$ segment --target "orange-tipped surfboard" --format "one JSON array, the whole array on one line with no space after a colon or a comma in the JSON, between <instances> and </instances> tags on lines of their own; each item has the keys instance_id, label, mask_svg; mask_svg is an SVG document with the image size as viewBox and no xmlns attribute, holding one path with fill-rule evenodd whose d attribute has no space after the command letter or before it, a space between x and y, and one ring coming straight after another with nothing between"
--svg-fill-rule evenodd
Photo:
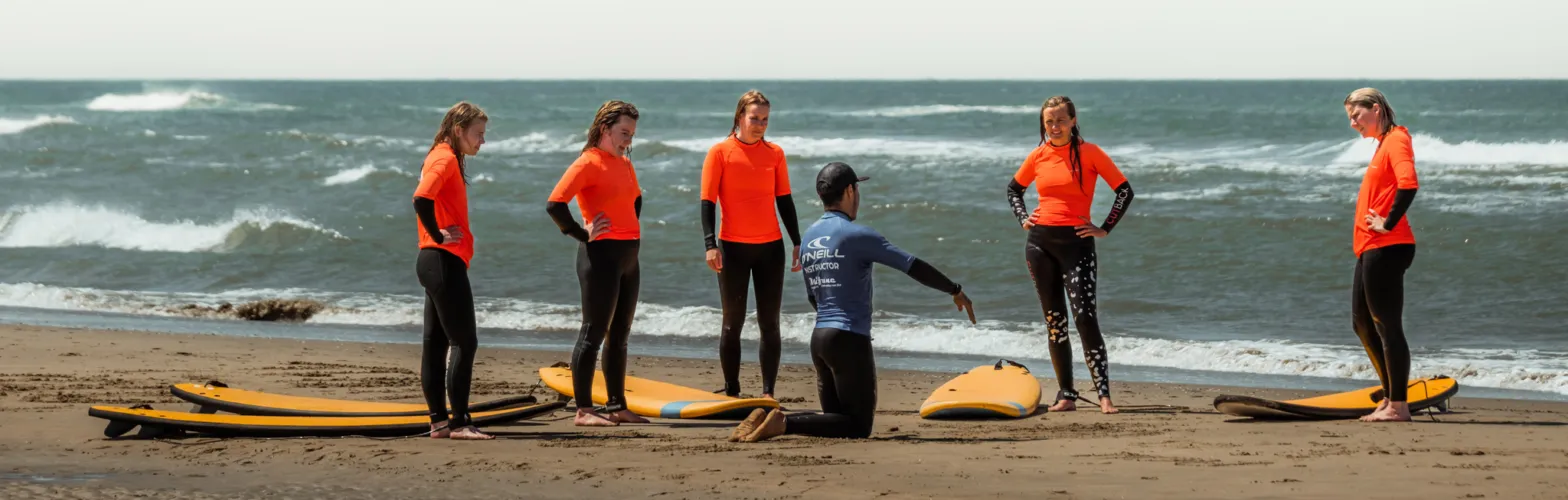
<instances>
[{"instance_id":1,"label":"orange-tipped surfboard","mask_svg":"<svg viewBox=\"0 0 1568 500\"><path fill-rule=\"evenodd\" d=\"M639 416L678 419L742 419L755 409L776 409L779 405L775 400L764 398L739 399L698 389L636 377L626 376L625 387L628 409ZM544 384L568 397L574 397L573 379L569 367L547 367L540 369L539 374ZM608 400L602 371L596 371L592 392L593 404L605 404Z\"/></svg>"},{"instance_id":2,"label":"orange-tipped surfboard","mask_svg":"<svg viewBox=\"0 0 1568 500\"><path fill-rule=\"evenodd\" d=\"M977 367L949 381L935 390L920 407L920 417L933 419L950 418L1021 418L1033 414L1040 401L1040 386L1038 381L1023 365L1007 360L999 360L996 364Z\"/></svg>"},{"instance_id":3,"label":"orange-tipped surfboard","mask_svg":"<svg viewBox=\"0 0 1568 500\"><path fill-rule=\"evenodd\" d=\"M1215 398L1214 407L1223 414L1260 419L1343 419L1356 418L1372 413L1383 399L1381 385L1363 389L1296 400L1278 401L1239 395L1222 395ZM1408 383L1407 398L1410 410L1414 412L1432 407L1446 408L1447 401L1460 389L1456 380L1442 375L1433 377L1412 380Z\"/></svg>"},{"instance_id":4,"label":"orange-tipped surfboard","mask_svg":"<svg viewBox=\"0 0 1568 500\"><path fill-rule=\"evenodd\" d=\"M221 411L242 415L279 416L350 417L393 416L423 416L429 414L425 403L396 403L314 398L270 393L231 388L219 382L209 382L205 384L186 383L173 385L169 388L173 395L196 405L195 413L210 413ZM469 404L469 413L478 413L527 405L537 402L533 396L516 396Z\"/></svg>"}]
</instances>

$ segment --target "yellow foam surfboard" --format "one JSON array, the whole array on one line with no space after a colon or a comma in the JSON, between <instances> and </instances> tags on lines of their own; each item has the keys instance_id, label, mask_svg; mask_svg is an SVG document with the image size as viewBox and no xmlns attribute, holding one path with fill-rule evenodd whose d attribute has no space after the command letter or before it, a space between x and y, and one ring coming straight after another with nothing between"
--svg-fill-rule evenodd
<instances>
[{"instance_id":1,"label":"yellow foam surfboard","mask_svg":"<svg viewBox=\"0 0 1568 500\"><path fill-rule=\"evenodd\" d=\"M947 382L935 390L920 407L920 415L924 418L1022 418L1034 413L1040 401L1040 386L1038 380L1022 365L1002 359L995 364L977 367Z\"/></svg>"},{"instance_id":2,"label":"yellow foam surfboard","mask_svg":"<svg viewBox=\"0 0 1568 500\"><path fill-rule=\"evenodd\" d=\"M1381 385L1363 389L1296 400L1278 401L1239 395L1222 395L1215 398L1214 407L1223 414L1261 419L1337 419L1356 418L1372 413L1383 399ZM1444 404L1458 391L1458 383L1453 378L1441 376L1411 380L1408 385L1407 401L1412 412Z\"/></svg>"},{"instance_id":3,"label":"yellow foam surfboard","mask_svg":"<svg viewBox=\"0 0 1568 500\"><path fill-rule=\"evenodd\" d=\"M219 382L177 384L170 387L171 394L196 405L200 414L221 411L243 415L284 416L355 417L374 416L423 416L429 414L425 403L402 403L344 400L302 397L231 388ZM516 396L469 404L469 413L476 413L527 405L537 401L533 396Z\"/></svg>"},{"instance_id":4,"label":"yellow foam surfboard","mask_svg":"<svg viewBox=\"0 0 1568 500\"><path fill-rule=\"evenodd\" d=\"M155 409L145 406L130 408L107 406L92 406L89 411L90 416L111 421L104 431L107 437L119 437L138 426L142 427L141 437L150 437L179 432L236 436L333 436L354 435L377 436L417 435L429 431L429 416L333 417L309 416L263 416L191 413ZM481 426L504 424L533 417L563 407L565 402L556 401L547 403L495 411L475 413L471 415L474 425Z\"/></svg>"},{"instance_id":5,"label":"yellow foam surfboard","mask_svg":"<svg viewBox=\"0 0 1568 500\"><path fill-rule=\"evenodd\" d=\"M754 409L772 409L778 407L778 403L772 399L762 398L738 399L693 388L630 376L626 376L625 388L628 409L638 415L646 417L690 419L742 419ZM540 369L539 374L544 384L568 397L575 397L570 369L565 367L547 367ZM608 400L602 371L596 371L592 392L593 404L605 404Z\"/></svg>"}]
</instances>

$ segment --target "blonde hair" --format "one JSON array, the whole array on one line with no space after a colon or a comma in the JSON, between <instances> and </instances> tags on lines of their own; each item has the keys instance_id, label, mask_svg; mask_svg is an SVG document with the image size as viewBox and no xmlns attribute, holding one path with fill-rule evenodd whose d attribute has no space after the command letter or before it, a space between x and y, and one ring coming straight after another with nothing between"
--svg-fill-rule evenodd
<instances>
[{"instance_id":1,"label":"blonde hair","mask_svg":"<svg viewBox=\"0 0 1568 500\"><path fill-rule=\"evenodd\" d=\"M742 95L737 103L732 126L731 135L737 134L740 122L745 114L747 108L751 105L758 105L772 107L770 102L759 90L750 90Z\"/></svg>"},{"instance_id":2,"label":"blonde hair","mask_svg":"<svg viewBox=\"0 0 1568 500\"><path fill-rule=\"evenodd\" d=\"M1375 88L1367 87L1352 91L1344 101L1344 105L1355 105L1370 110L1374 110L1379 113L1380 136L1385 135L1396 126L1394 110L1383 93Z\"/></svg>"},{"instance_id":3,"label":"blonde hair","mask_svg":"<svg viewBox=\"0 0 1568 500\"><path fill-rule=\"evenodd\" d=\"M636 107L630 103L617 100L612 100L604 103L597 112L593 122L587 132L587 140L582 150L585 152L597 146L605 131L616 124L623 115L635 121L639 119L639 113Z\"/></svg>"},{"instance_id":4,"label":"blonde hair","mask_svg":"<svg viewBox=\"0 0 1568 500\"><path fill-rule=\"evenodd\" d=\"M449 109L445 115L438 131L435 135L430 151L442 144L447 144L451 145L459 166L461 174L466 184L468 180L464 163L464 156L455 143L458 128L466 129L477 122L488 122L488 116L480 107L466 101L460 101Z\"/></svg>"}]
</instances>

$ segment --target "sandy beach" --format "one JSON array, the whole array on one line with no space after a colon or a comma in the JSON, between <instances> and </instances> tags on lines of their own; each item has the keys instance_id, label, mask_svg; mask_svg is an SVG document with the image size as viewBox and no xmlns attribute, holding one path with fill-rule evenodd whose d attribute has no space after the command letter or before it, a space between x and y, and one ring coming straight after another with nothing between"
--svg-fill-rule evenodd
<instances>
[{"instance_id":1,"label":"sandy beach","mask_svg":"<svg viewBox=\"0 0 1568 500\"><path fill-rule=\"evenodd\" d=\"M1349 495L1382 498L1562 498L1568 483L1568 404L1456 397L1450 414L1418 417L1413 425L1365 424L1353 421L1267 423L1238 420L1212 412L1212 397L1227 392L1282 398L1305 396L1301 392L1141 383L1117 383L1117 402L1133 410L1113 417L1089 411L1043 414L1015 421L951 422L921 421L914 412L921 400L953 374L883 371L880 380L880 409L874 438L842 441L788 436L755 445L725 442L731 422L665 420L610 429L583 430L571 426L565 411L511 426L491 428L501 439L480 443L406 439L104 439L104 421L86 416L90 404L151 404L158 408L186 409L166 388L173 383L221 380L235 387L300 395L384 401L418 401L418 346L0 326L0 498L562 498L594 496L669 498L915 498L1020 495L1033 498L1340 498ZM567 353L482 348L476 365L476 399L531 393L545 399L555 395L538 382L537 368L567 359ZM719 378L715 361L634 356L631 374L699 387L711 386ZM814 376L807 366L784 366L779 393L790 409L815 409ZM757 369L749 363L743 370L745 387L757 388ZM1136 411L1136 405L1175 405L1187 410Z\"/></svg>"}]
</instances>

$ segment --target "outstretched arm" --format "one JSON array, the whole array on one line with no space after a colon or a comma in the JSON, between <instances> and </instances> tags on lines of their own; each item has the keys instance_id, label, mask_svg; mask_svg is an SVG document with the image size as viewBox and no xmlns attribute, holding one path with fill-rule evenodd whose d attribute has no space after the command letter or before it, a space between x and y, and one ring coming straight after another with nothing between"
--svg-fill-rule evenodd
<instances>
[{"instance_id":1,"label":"outstretched arm","mask_svg":"<svg viewBox=\"0 0 1568 500\"><path fill-rule=\"evenodd\" d=\"M962 291L962 287L950 279L928 263L894 246L879 234L871 231L867 237L865 250L870 253L870 260L902 271L926 286L941 291L950 295L959 309L967 311L971 324L976 322L972 303Z\"/></svg>"},{"instance_id":2,"label":"outstretched arm","mask_svg":"<svg viewBox=\"0 0 1568 500\"><path fill-rule=\"evenodd\" d=\"M949 294L953 299L955 305L961 310L966 311L972 324L976 323L975 315L972 302L962 290L961 286L951 280L929 263L917 258L911 265L908 274L919 282L926 286Z\"/></svg>"},{"instance_id":3,"label":"outstretched arm","mask_svg":"<svg viewBox=\"0 0 1568 500\"><path fill-rule=\"evenodd\" d=\"M961 292L961 286L954 282L933 266L921 259L915 258L908 269L907 274L921 284L933 289L952 295Z\"/></svg>"}]
</instances>

